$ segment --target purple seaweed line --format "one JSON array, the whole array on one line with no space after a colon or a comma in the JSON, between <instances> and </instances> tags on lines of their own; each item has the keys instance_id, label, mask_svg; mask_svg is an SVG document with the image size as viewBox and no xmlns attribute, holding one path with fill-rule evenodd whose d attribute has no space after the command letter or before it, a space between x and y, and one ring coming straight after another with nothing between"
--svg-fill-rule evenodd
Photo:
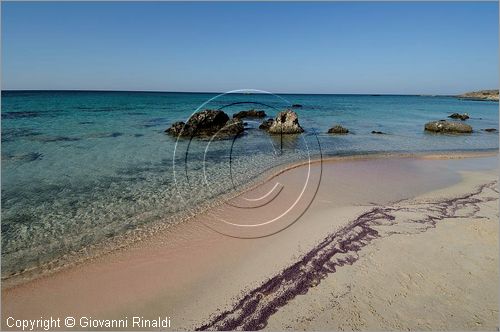
<instances>
[{"instance_id":1,"label":"purple seaweed line","mask_svg":"<svg viewBox=\"0 0 500 332\"><path fill-rule=\"evenodd\" d=\"M259 330L265 327L270 316L298 295L306 294L311 287L315 287L329 274L334 273L336 269L347 264L352 265L359 257L357 253L374 239L404 233L404 231L385 229L398 223L396 215L399 212L407 212L416 211L422 214L421 218L410 220L410 223L417 223L420 227L415 231L422 232L434 227L438 221L447 218L465 218L475 216L479 210L478 203L497 200L499 196L482 198L476 197L488 188L497 194L496 181L478 187L474 192L459 197L431 202L417 203L413 205L377 207L360 215L341 230L329 235L297 262L281 271L280 273L264 282L261 286L251 291L237 302L232 309L221 313L195 330ZM457 211L466 207L472 207L471 211L463 215L457 215ZM379 227L384 227L384 233L380 231ZM422 204L426 204L425 208L419 208Z\"/></svg>"}]
</instances>

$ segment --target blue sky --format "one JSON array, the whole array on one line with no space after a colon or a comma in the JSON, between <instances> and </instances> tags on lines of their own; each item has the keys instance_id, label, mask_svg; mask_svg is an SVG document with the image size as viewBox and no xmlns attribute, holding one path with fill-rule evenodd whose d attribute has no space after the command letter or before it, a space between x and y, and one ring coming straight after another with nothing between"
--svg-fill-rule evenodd
<instances>
[{"instance_id":1,"label":"blue sky","mask_svg":"<svg viewBox=\"0 0 500 332\"><path fill-rule=\"evenodd\" d=\"M376 93L443 94L498 87L498 2L469 3L463 2L377 3L341 2L315 3L178 3L160 2L142 3L120 2L100 3L92 2L68 3L2 2L2 89L75 89L185 91L224 91L247 88L278 92L319 93Z\"/></svg>"}]
</instances>

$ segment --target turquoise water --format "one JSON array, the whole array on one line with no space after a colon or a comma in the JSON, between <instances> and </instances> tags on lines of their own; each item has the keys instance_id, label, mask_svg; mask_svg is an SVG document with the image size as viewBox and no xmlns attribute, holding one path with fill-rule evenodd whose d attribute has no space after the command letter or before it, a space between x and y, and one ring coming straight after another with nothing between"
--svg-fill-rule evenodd
<instances>
[{"instance_id":1,"label":"turquoise water","mask_svg":"<svg viewBox=\"0 0 500 332\"><path fill-rule=\"evenodd\" d=\"M302 104L302 108L295 109L306 134L295 137L271 137L257 129L259 121L248 120L246 133L235 140L180 140L176 147L176 138L165 135L164 130L174 121L185 120L201 105L217 95L199 93L97 92L2 92L2 276L45 263L67 253L156 221L175 222L199 203L231 191L273 167L319 155L320 147L323 155L343 155L377 152L406 152L498 149L498 134L483 132L484 128L498 128L498 103L459 100L451 97L341 95L302 95L230 94L218 97L202 108L221 108L229 114L252 108L265 110L270 116L292 104ZM440 135L425 133L422 128L426 121L444 119L452 112L468 112L472 118L466 122L476 130L470 135ZM324 133L335 123L340 123L351 130L350 135L334 136ZM372 135L371 130L382 131L388 135Z\"/></svg>"}]
</instances>

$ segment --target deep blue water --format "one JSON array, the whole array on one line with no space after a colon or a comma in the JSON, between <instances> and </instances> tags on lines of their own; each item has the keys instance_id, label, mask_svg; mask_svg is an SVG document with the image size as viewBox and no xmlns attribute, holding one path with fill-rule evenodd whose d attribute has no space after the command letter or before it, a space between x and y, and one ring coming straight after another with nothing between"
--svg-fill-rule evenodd
<instances>
[{"instance_id":1,"label":"deep blue water","mask_svg":"<svg viewBox=\"0 0 500 332\"><path fill-rule=\"evenodd\" d=\"M25 92L2 92L2 269L4 275L46 262L68 252L160 219L170 222L194 205L232 189L272 167L319 154L319 147L324 155L343 155L375 152L479 150L498 149L498 134L483 132L484 128L498 128L498 103L460 100L452 97L341 95L301 95L229 94L217 98L201 108L221 108L230 115L240 110L255 108L265 110L270 117L292 104L302 104L302 108L293 109L298 113L300 124L306 131L303 135L282 139L268 135L257 128L260 121L248 120L246 133L235 141L179 140L174 158L175 138L165 135L164 130L173 122L186 119L198 108L217 94L191 93L23 91ZM466 122L474 127L474 133L469 135L444 135L424 133L423 126L426 121L444 119L453 112L467 112L472 117ZM351 134L339 136L324 134L336 122L350 129ZM382 131L388 135L372 135L371 130Z\"/></svg>"}]
</instances>

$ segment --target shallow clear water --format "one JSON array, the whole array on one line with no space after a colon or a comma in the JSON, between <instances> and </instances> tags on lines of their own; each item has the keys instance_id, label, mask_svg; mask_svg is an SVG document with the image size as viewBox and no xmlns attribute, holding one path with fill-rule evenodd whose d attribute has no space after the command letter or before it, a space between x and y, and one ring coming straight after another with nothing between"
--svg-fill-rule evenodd
<instances>
[{"instance_id":1,"label":"shallow clear water","mask_svg":"<svg viewBox=\"0 0 500 332\"><path fill-rule=\"evenodd\" d=\"M174 220L199 203L231 191L270 168L319 155L320 147L323 155L344 155L371 152L479 150L498 149L498 134L483 132L484 128L498 128L498 103L461 100L449 97L342 95L302 95L230 94L216 98L201 108L221 108L230 115L240 110L255 108L265 110L270 117L291 104L303 104L295 110L306 133L297 137L271 137L256 128L261 120L247 120L247 133L235 140L179 140L164 134L164 130L174 121L185 120L201 105L217 95L209 94L121 92L27 92L2 92L2 275L6 275L47 262L64 254L142 225L163 219L167 222ZM466 121L476 130L470 135L440 135L425 133L422 128L426 121L444 119L452 112L469 113L472 119ZM336 136L324 134L334 123L340 123L352 132L348 135ZM384 131L387 135L372 135L371 130Z\"/></svg>"}]
</instances>

